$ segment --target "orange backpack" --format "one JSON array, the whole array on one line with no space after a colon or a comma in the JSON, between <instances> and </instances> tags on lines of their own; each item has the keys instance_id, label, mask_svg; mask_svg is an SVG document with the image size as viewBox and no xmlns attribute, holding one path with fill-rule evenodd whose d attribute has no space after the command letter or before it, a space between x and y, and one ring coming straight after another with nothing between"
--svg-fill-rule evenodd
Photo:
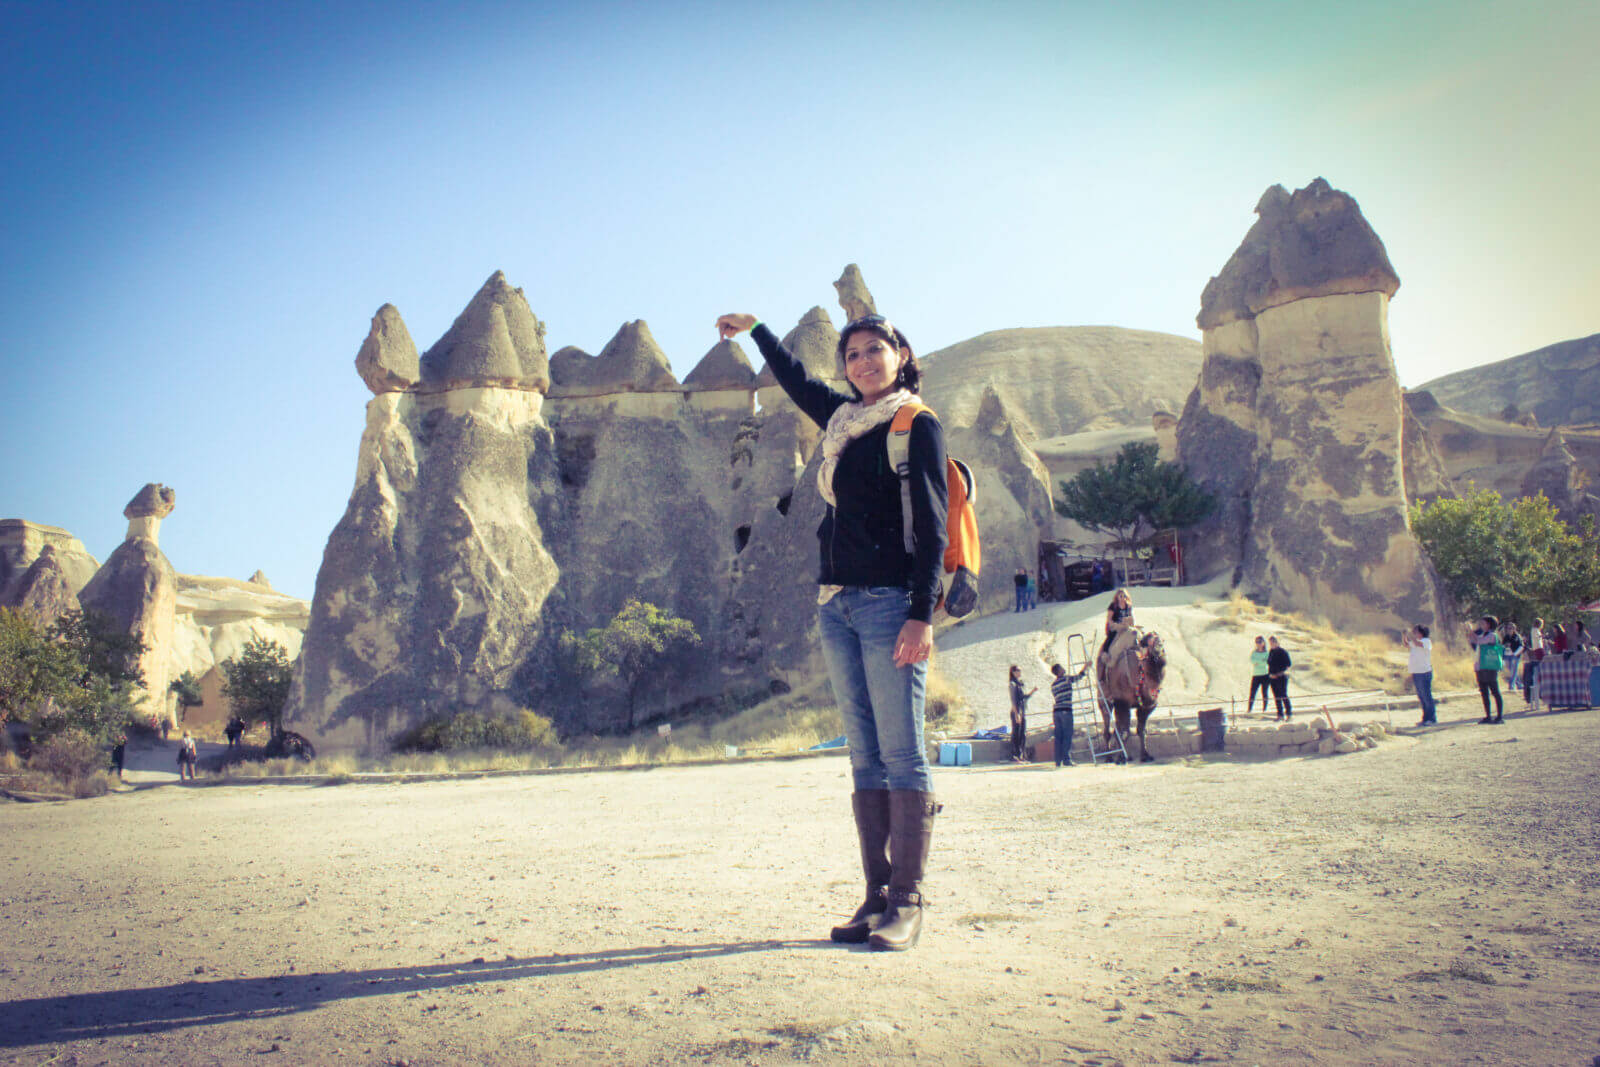
<instances>
[{"instance_id":1,"label":"orange backpack","mask_svg":"<svg viewBox=\"0 0 1600 1067\"><path fill-rule=\"evenodd\" d=\"M948 495L947 542L943 563L945 572L953 576L942 598L943 609L950 617L959 618L971 613L977 602L981 553L976 515L976 482L971 470L964 462L947 456L946 474ZM910 485L909 438L914 420L921 413L934 414L931 409L919 403L909 402L900 407L892 418L887 442L888 458L900 481L904 546L908 554L915 552Z\"/></svg>"}]
</instances>

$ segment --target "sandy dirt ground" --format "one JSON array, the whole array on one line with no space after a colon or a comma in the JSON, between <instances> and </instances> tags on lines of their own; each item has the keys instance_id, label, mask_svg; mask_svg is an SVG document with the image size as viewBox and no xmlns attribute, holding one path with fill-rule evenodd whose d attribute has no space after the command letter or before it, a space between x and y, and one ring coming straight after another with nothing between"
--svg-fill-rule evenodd
<instances>
[{"instance_id":1,"label":"sandy dirt ground","mask_svg":"<svg viewBox=\"0 0 1600 1067\"><path fill-rule=\"evenodd\" d=\"M939 768L935 781L947 805L935 839L928 927L916 951L891 955L828 943L827 926L851 910L859 891L843 758L405 784L162 786L71 804L1 804L0 1062L25 1064L778 1063L1591 1063L1600 1049L1600 712L1549 714L1478 727L1475 707L1459 700L1442 709L1444 726L1354 755L1254 763L1199 759L1146 766Z\"/></svg>"}]
</instances>

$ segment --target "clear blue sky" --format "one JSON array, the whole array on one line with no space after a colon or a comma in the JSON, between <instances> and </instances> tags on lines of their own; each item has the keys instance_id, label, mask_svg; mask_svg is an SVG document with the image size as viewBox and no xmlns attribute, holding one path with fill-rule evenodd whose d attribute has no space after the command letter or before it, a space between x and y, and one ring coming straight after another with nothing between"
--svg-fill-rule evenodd
<instances>
[{"instance_id":1,"label":"clear blue sky","mask_svg":"<svg viewBox=\"0 0 1600 1067\"><path fill-rule=\"evenodd\" d=\"M179 503L161 538L179 571L245 577L259 567L283 590L309 598L322 549L350 493L367 394L352 365L376 307L396 303L422 349L437 338L493 269L524 289L551 342L597 351L624 320L645 318L682 376L712 344L717 313L747 309L782 324L835 297L829 283L855 260L878 300L925 352L993 328L1107 323L1194 336L1199 292L1243 237L1262 189L1323 177L1358 198L1403 279L1390 319L1403 384L1600 330L1600 63L1600 5L1591 0L1538 3L1079 3L721 4L79 3L0 3L0 220L0 353L4 386L0 514L67 527L103 560L123 536L122 505L148 480L173 485Z\"/></svg>"}]
</instances>

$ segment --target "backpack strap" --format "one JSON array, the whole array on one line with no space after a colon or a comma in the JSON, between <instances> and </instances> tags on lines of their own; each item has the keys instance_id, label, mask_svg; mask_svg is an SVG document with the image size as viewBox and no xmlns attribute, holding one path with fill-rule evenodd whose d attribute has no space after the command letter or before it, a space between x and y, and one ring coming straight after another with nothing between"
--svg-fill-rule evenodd
<instances>
[{"instance_id":1,"label":"backpack strap","mask_svg":"<svg viewBox=\"0 0 1600 1067\"><path fill-rule=\"evenodd\" d=\"M909 555L914 553L913 513L910 486L909 439L913 423L917 415L924 413L933 414L932 410L925 405L913 401L902 405L896 412L892 419L886 443L890 467L896 472L900 487L904 550Z\"/></svg>"}]
</instances>

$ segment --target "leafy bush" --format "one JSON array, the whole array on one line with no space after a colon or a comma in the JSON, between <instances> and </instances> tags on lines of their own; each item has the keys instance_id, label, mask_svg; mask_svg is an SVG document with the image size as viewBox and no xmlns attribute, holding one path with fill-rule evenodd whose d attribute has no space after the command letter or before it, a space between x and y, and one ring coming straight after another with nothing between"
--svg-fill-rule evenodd
<instances>
[{"instance_id":1,"label":"leafy bush","mask_svg":"<svg viewBox=\"0 0 1600 1067\"><path fill-rule=\"evenodd\" d=\"M506 717L492 717L470 712L429 719L403 734L393 744L398 751L435 752L468 749L496 749L525 750L556 747L559 742L551 719L528 710L523 710Z\"/></svg>"},{"instance_id":2,"label":"leafy bush","mask_svg":"<svg viewBox=\"0 0 1600 1067\"><path fill-rule=\"evenodd\" d=\"M257 637L248 641L239 656L228 659L221 664L225 678L224 694L233 712L248 725L265 721L274 735L281 731L281 719L292 681L293 666L285 647L272 639Z\"/></svg>"},{"instance_id":3,"label":"leafy bush","mask_svg":"<svg viewBox=\"0 0 1600 1067\"><path fill-rule=\"evenodd\" d=\"M1124 446L1110 465L1098 459L1094 467L1083 470L1070 481L1062 481L1053 506L1059 514L1089 529L1110 534L1123 549L1135 551L1164 529L1189 527L1208 517L1216 508L1215 497L1190 477L1183 465L1159 459L1159 446L1153 442L1130 442Z\"/></svg>"}]
</instances>

